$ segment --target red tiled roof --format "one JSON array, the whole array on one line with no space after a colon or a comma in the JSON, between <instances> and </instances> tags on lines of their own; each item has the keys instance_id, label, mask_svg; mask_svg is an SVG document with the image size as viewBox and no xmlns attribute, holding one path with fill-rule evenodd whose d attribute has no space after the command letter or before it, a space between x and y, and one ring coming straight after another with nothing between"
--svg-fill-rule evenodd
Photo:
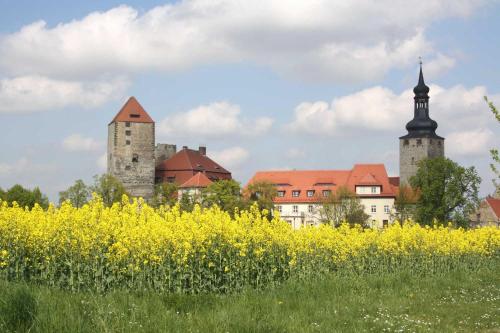
<instances>
[{"instance_id":1,"label":"red tiled roof","mask_svg":"<svg viewBox=\"0 0 500 333\"><path fill-rule=\"evenodd\" d=\"M489 205L495 214L497 218L500 218L500 199L498 199L491 197L487 197L486 200Z\"/></svg>"},{"instance_id":2,"label":"red tiled roof","mask_svg":"<svg viewBox=\"0 0 500 333\"><path fill-rule=\"evenodd\" d=\"M123 106L110 123L117 122L125 122L146 123L155 123L152 119L136 99L136 98L132 96L128 100Z\"/></svg>"},{"instance_id":3,"label":"red tiled roof","mask_svg":"<svg viewBox=\"0 0 500 333\"><path fill-rule=\"evenodd\" d=\"M169 159L161 163L156 169L159 171L168 171L191 170L202 172L221 173L230 174L230 172L225 169L221 166L205 155L200 154L199 150L194 150L185 148L181 150L174 155Z\"/></svg>"},{"instance_id":4,"label":"red tiled roof","mask_svg":"<svg viewBox=\"0 0 500 333\"><path fill-rule=\"evenodd\" d=\"M252 183L260 181L267 181L276 184L278 191L285 191L284 197L275 197L275 202L292 202L296 203L305 202L316 202L324 189L334 191L339 187L344 186L355 193L356 186L365 185L369 182L369 185L381 185L381 194L362 195L372 197L395 197L394 190L389 181L384 164L356 164L352 170L305 170L283 171L261 171L256 173L249 182L247 186ZM300 191L299 197L292 197L292 191ZM315 191L312 197L307 197L307 191Z\"/></svg>"},{"instance_id":5,"label":"red tiled roof","mask_svg":"<svg viewBox=\"0 0 500 333\"><path fill-rule=\"evenodd\" d=\"M202 172L198 172L192 177L187 181L181 185L180 184L180 188L204 188L212 184L212 181Z\"/></svg>"}]
</instances>

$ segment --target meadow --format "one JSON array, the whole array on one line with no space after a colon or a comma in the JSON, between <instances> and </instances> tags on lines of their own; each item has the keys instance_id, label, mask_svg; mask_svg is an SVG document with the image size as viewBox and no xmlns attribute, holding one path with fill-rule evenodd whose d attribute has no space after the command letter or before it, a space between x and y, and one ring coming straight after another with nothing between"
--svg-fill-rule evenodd
<instances>
[{"instance_id":1,"label":"meadow","mask_svg":"<svg viewBox=\"0 0 500 333\"><path fill-rule=\"evenodd\" d=\"M107 208L98 197L80 209L65 203L59 208L52 206L45 210L36 206L31 210L0 202L0 331L11 332L262 332L350 332L354 331L395 332L417 331L444 332L496 332L500 327L500 230L493 227L467 230L445 226L423 227L410 221L403 224L396 223L382 230L365 229L346 225L336 228L325 225L294 230L277 215L268 220L266 211L261 212L255 207L247 211L238 211L232 216L216 207L183 212L177 206L152 208L141 200L124 200Z\"/></svg>"}]
</instances>

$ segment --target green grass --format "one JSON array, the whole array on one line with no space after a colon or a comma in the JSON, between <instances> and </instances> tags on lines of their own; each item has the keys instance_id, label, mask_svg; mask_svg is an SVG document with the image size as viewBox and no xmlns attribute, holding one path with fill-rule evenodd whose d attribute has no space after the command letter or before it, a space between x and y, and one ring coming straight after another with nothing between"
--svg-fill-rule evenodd
<instances>
[{"instance_id":1,"label":"green grass","mask_svg":"<svg viewBox=\"0 0 500 333\"><path fill-rule=\"evenodd\" d=\"M289 281L278 287L264 290L248 290L234 295L162 295L151 293L114 292L104 295L88 293L71 293L46 287L27 286L8 282L0 281L0 332L216 332L435 332L500 332L500 271L497 267L477 272L454 272L436 276L417 277L404 272L381 275L347 276L330 275L314 281Z\"/></svg>"}]
</instances>

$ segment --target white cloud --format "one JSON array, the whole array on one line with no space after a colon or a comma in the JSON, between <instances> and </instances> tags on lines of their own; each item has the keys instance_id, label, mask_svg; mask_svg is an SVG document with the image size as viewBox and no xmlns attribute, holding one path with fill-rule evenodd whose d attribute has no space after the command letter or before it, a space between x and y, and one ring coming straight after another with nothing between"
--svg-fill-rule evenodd
<instances>
[{"instance_id":1,"label":"white cloud","mask_svg":"<svg viewBox=\"0 0 500 333\"><path fill-rule=\"evenodd\" d=\"M84 137L79 134L72 134L64 139L62 144L63 148L67 151L73 152L84 151L97 151L102 149L104 145L103 143L92 138L88 137Z\"/></svg>"},{"instance_id":2,"label":"white cloud","mask_svg":"<svg viewBox=\"0 0 500 333\"><path fill-rule=\"evenodd\" d=\"M76 106L86 108L91 108L101 105L111 99L121 97L128 85L128 81L122 78L117 78L106 81L101 81L84 83L75 81L57 80L39 76L24 76L11 79L4 79L0 80L0 113L21 112L31 112L36 111L58 109L71 106Z\"/></svg>"},{"instance_id":3,"label":"white cloud","mask_svg":"<svg viewBox=\"0 0 500 333\"><path fill-rule=\"evenodd\" d=\"M52 172L58 168L54 165L50 164L42 164L36 163L25 157L23 157L18 160L14 162L10 163L4 162L0 162L0 177L7 177L7 179L16 176L23 175L27 173L31 175L35 174L40 173Z\"/></svg>"},{"instance_id":4,"label":"white cloud","mask_svg":"<svg viewBox=\"0 0 500 333\"><path fill-rule=\"evenodd\" d=\"M154 70L172 71L203 64L235 62L251 62L271 67L280 72L301 77L334 81L357 81L377 78L393 67L405 66L415 62L416 55L424 55L428 60L440 53L425 39L425 28L434 21L449 17L462 17L470 15L486 1L471 0L451 1L417 0L397 2L391 0L346 2L342 0L284 1L276 0L186 0L172 4L156 7L141 14L130 6L120 6L104 12L94 12L81 19L50 27L43 21L38 21L0 39L0 69L11 75L38 75L63 78L86 78L105 73L125 73Z\"/></svg>"},{"instance_id":5,"label":"white cloud","mask_svg":"<svg viewBox=\"0 0 500 333\"><path fill-rule=\"evenodd\" d=\"M209 157L218 163L223 167L229 169L237 167L242 165L246 161L247 161L249 156L249 152L245 149L241 147L234 147L219 151L214 151L209 154Z\"/></svg>"},{"instance_id":6,"label":"white cloud","mask_svg":"<svg viewBox=\"0 0 500 333\"><path fill-rule=\"evenodd\" d=\"M224 102L216 102L206 105L202 105L183 113L179 113L166 118L159 123L158 130L159 134L169 137L193 137L191 136L216 138L219 137L225 137L229 135L257 136L266 133L271 127L273 122L272 118L262 117L252 120L243 119L240 115L241 111L240 106Z\"/></svg>"},{"instance_id":7,"label":"white cloud","mask_svg":"<svg viewBox=\"0 0 500 333\"><path fill-rule=\"evenodd\" d=\"M107 155L108 154L104 153L99 158L96 163L99 168L100 171L106 171L107 167Z\"/></svg>"},{"instance_id":8,"label":"white cloud","mask_svg":"<svg viewBox=\"0 0 500 333\"><path fill-rule=\"evenodd\" d=\"M382 87L373 87L348 95L336 98L329 104L323 101L301 103L295 109L294 119L284 127L291 132L322 136L342 135L348 133L360 134L360 131L404 132L404 126L413 116L413 92L409 89L397 94L390 89ZM443 134L454 131L487 126L491 121L483 96L488 94L485 87L479 86L468 89L460 85L455 86L447 89L436 85L430 85L430 116L444 126L438 128L437 132ZM492 99L498 99L500 95L493 95Z\"/></svg>"},{"instance_id":9,"label":"white cloud","mask_svg":"<svg viewBox=\"0 0 500 333\"><path fill-rule=\"evenodd\" d=\"M449 134L446 138L446 143L447 153L453 156L473 156L488 155L491 148L494 144L495 135L490 129L484 128L479 128L468 131L454 132Z\"/></svg>"}]
</instances>

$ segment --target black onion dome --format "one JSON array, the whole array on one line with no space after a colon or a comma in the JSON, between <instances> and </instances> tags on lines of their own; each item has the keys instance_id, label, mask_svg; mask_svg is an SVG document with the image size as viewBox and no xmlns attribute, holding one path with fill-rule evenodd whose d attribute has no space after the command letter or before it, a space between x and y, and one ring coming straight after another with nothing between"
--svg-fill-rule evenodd
<instances>
[{"instance_id":1,"label":"black onion dome","mask_svg":"<svg viewBox=\"0 0 500 333\"><path fill-rule=\"evenodd\" d=\"M413 92L415 93L416 97L418 97L426 95L429 93L430 89L427 85L425 85L422 69L422 67L420 67L419 81L418 82L417 86L414 87Z\"/></svg>"}]
</instances>

